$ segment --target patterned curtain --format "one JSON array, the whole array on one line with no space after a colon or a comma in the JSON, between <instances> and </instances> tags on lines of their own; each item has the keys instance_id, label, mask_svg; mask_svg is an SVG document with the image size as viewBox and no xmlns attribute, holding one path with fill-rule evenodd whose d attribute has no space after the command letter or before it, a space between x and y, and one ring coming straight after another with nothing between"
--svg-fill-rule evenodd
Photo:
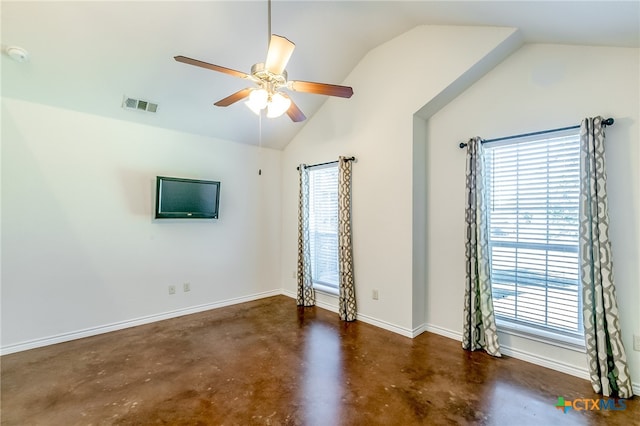
<instances>
[{"instance_id":1,"label":"patterned curtain","mask_svg":"<svg viewBox=\"0 0 640 426\"><path fill-rule=\"evenodd\" d=\"M298 282L297 291L297 306L315 306L315 291L312 285L311 274L310 244L309 233L309 174L305 164L299 164L299 194L298 217L298 257L297 278Z\"/></svg>"},{"instance_id":2,"label":"patterned curtain","mask_svg":"<svg viewBox=\"0 0 640 426\"><path fill-rule=\"evenodd\" d=\"M596 392L608 396L615 394L621 398L630 398L633 394L625 352L622 340L613 277L611 246L608 233L609 229L604 146L605 135L601 117L583 119L581 126L580 137L581 185L579 222L579 239L585 339L589 371L593 388Z\"/></svg>"},{"instance_id":3,"label":"patterned curtain","mask_svg":"<svg viewBox=\"0 0 640 426\"><path fill-rule=\"evenodd\" d=\"M351 219L351 187L352 161L348 160L341 156L338 161L338 221L339 267L339 314L341 319L345 321L354 321L356 318L356 307L355 290L353 268L353 257Z\"/></svg>"},{"instance_id":4,"label":"patterned curtain","mask_svg":"<svg viewBox=\"0 0 640 426\"><path fill-rule=\"evenodd\" d=\"M466 182L467 201L465 213L466 227L466 277L464 303L463 334L462 347L467 350L483 349L491 355L501 357L494 314L490 277L490 255L488 245L488 225L483 175L485 170L481 138L477 137L469 140L467 147Z\"/></svg>"}]
</instances>

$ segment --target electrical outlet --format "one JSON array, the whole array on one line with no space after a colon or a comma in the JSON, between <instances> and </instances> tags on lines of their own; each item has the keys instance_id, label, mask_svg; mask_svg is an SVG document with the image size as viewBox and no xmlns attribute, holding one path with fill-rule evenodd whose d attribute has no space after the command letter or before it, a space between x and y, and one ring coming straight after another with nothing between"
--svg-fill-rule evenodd
<instances>
[{"instance_id":1,"label":"electrical outlet","mask_svg":"<svg viewBox=\"0 0 640 426\"><path fill-rule=\"evenodd\" d=\"M634 335L633 338L633 350L636 351L640 351L640 335Z\"/></svg>"},{"instance_id":2,"label":"electrical outlet","mask_svg":"<svg viewBox=\"0 0 640 426\"><path fill-rule=\"evenodd\" d=\"M187 282L183 284L183 291L185 292L189 292L191 290L190 285L190 284L191 283Z\"/></svg>"},{"instance_id":3,"label":"electrical outlet","mask_svg":"<svg viewBox=\"0 0 640 426\"><path fill-rule=\"evenodd\" d=\"M172 295L176 293L176 286L174 285L169 285L168 290L169 294Z\"/></svg>"},{"instance_id":4,"label":"electrical outlet","mask_svg":"<svg viewBox=\"0 0 640 426\"><path fill-rule=\"evenodd\" d=\"M372 292L372 296L373 300L378 300L379 298L379 294L377 289L374 289Z\"/></svg>"}]
</instances>

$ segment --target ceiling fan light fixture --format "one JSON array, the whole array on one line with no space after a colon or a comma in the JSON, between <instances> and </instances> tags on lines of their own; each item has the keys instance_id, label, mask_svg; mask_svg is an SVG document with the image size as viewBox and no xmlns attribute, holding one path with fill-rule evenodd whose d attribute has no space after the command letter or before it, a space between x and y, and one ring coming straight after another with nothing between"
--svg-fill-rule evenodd
<instances>
[{"instance_id":1,"label":"ceiling fan light fixture","mask_svg":"<svg viewBox=\"0 0 640 426\"><path fill-rule=\"evenodd\" d=\"M267 90L260 88L262 89L256 89L252 90L249 96L249 101L255 108L259 110L264 109L267 105L269 97Z\"/></svg>"},{"instance_id":2,"label":"ceiling fan light fixture","mask_svg":"<svg viewBox=\"0 0 640 426\"><path fill-rule=\"evenodd\" d=\"M250 92L249 99L244 103L257 115L259 115L262 109L263 109L267 106L269 97L267 90L260 88L262 89L255 89Z\"/></svg>"},{"instance_id":3,"label":"ceiling fan light fixture","mask_svg":"<svg viewBox=\"0 0 640 426\"><path fill-rule=\"evenodd\" d=\"M254 104L253 104L249 101L244 101L245 105L253 112L257 115L260 115L261 111L261 109L260 108L256 108Z\"/></svg>"},{"instance_id":4,"label":"ceiling fan light fixture","mask_svg":"<svg viewBox=\"0 0 640 426\"><path fill-rule=\"evenodd\" d=\"M272 94L271 100L267 106L267 117L271 118L275 118L280 116L284 114L289 108L291 104L291 99L288 98L279 93Z\"/></svg>"}]
</instances>

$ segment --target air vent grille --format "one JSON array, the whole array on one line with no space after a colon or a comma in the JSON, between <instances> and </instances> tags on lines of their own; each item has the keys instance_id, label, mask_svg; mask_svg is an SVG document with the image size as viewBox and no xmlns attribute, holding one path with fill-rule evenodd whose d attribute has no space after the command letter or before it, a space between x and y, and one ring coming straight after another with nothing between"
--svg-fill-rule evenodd
<instances>
[{"instance_id":1,"label":"air vent grille","mask_svg":"<svg viewBox=\"0 0 640 426\"><path fill-rule=\"evenodd\" d=\"M124 107L127 108L136 108L137 103L137 99L127 98L126 97Z\"/></svg>"},{"instance_id":2,"label":"air vent grille","mask_svg":"<svg viewBox=\"0 0 640 426\"><path fill-rule=\"evenodd\" d=\"M123 108L128 109L137 110L155 113L157 112L158 104L150 102L151 101L137 99L125 96L123 100L123 105L122 103Z\"/></svg>"}]
</instances>

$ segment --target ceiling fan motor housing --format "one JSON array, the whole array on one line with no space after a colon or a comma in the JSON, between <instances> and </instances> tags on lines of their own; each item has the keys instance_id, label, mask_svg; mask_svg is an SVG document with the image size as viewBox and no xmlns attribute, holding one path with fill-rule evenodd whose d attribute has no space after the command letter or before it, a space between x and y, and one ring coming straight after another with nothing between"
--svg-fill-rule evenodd
<instances>
[{"instance_id":1,"label":"ceiling fan motor housing","mask_svg":"<svg viewBox=\"0 0 640 426\"><path fill-rule=\"evenodd\" d=\"M277 88L286 86L287 82L287 73L284 69L281 74L276 74L266 69L264 63L255 63L251 68L251 74L261 82L267 83L277 89Z\"/></svg>"}]
</instances>

